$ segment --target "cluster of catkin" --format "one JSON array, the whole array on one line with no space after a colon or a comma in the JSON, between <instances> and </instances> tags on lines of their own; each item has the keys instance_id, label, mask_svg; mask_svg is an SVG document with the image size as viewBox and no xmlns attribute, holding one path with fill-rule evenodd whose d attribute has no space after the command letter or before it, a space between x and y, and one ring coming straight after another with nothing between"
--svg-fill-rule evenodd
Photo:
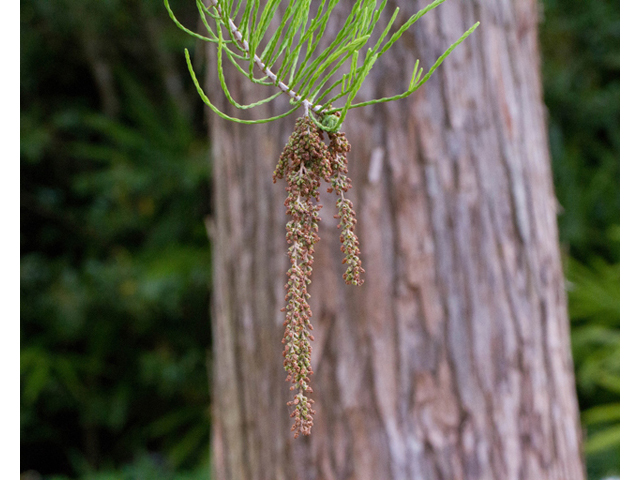
<instances>
[{"instance_id":1,"label":"cluster of catkin","mask_svg":"<svg viewBox=\"0 0 640 480\"><path fill-rule=\"evenodd\" d=\"M274 183L279 179L287 179L286 213L292 217L285 229L291 266L287 274L285 315L283 344L284 368L288 375L286 380L292 382L291 391L297 390L295 398L287 404L294 408L290 416L295 419L292 429L296 438L301 434L309 435L313 422L313 401L305 395L312 392L309 378L313 371L310 363L313 340L308 288L311 282L314 246L319 239L318 233L319 211L319 188L322 180L330 184L329 192L334 191L339 197L337 202L339 226L342 230L340 238L347 268L343 276L347 284L359 285L363 283L362 275L364 271L359 258L358 239L354 232L356 221L352 202L343 196L351 187L351 182L347 175L347 163L346 154L351 148L343 132L328 133L329 142L328 146L323 140L324 133L309 117L305 116L297 120L292 134L281 155L273 177Z\"/></svg>"}]
</instances>

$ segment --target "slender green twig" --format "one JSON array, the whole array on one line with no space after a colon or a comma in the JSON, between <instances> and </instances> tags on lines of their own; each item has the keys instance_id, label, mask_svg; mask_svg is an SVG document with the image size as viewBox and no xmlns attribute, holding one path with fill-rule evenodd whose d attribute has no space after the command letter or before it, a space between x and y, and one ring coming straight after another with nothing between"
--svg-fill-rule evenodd
<instances>
[{"instance_id":1,"label":"slender green twig","mask_svg":"<svg viewBox=\"0 0 640 480\"><path fill-rule=\"evenodd\" d=\"M218 44L217 69L223 92L234 107L241 109L249 109L269 102L283 93L287 95L294 107L285 114L259 120L243 120L224 114L207 99L199 85L187 52L186 56L190 73L199 93L207 105L224 118L245 123L262 123L286 116L298 107L303 106L306 116L311 112L321 118L340 112L338 123L330 122L336 128L340 128L348 111L354 108L396 100L407 97L423 85L447 56L476 29L478 22L468 30L441 55L424 77L417 61L409 86L405 92L392 96L355 103L355 98L366 77L377 60L421 17L446 0L436 0L411 16L387 39L399 12L396 8L374 45L363 55L359 53L370 42L375 26L380 19L386 0L377 5L377 0L357 0L334 39L314 58L318 46L325 33L329 18L340 0L321 0L314 17L310 14L311 0L290 0L275 31L258 54L259 47L265 38L282 0L267 0L262 9L259 0L212 0L208 7L203 0L196 0L201 19L209 36L201 35L188 29L178 21L171 9L168 0L164 0L169 15L179 28L198 39ZM225 82L222 53L224 53L234 66L253 83L276 86L280 92L253 103L244 105L234 100ZM348 60L352 62L348 73L336 80L330 81ZM259 78L254 75L254 65L265 75ZM217 25L214 31L206 19L211 18ZM339 99L345 99L342 106L332 107ZM242 68L240 61L248 62L248 68ZM225 30L230 38L222 38ZM281 67L274 67L278 61Z\"/></svg>"}]
</instances>

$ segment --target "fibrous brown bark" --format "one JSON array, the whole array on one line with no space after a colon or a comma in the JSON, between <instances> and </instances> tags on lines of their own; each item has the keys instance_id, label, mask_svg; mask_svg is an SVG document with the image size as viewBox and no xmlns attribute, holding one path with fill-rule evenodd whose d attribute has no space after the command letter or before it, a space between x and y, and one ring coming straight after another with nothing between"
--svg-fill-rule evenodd
<instances>
[{"instance_id":1,"label":"fibrous brown bark","mask_svg":"<svg viewBox=\"0 0 640 480\"><path fill-rule=\"evenodd\" d=\"M211 116L214 194L211 233L214 264L213 326L214 362L212 447L216 480L336 479L531 480L580 480L584 478L576 398L569 345L568 324L539 71L536 1L451 0L422 19L377 63L361 94L363 99L391 95L408 85L415 58L429 65L468 27L480 19L480 28L453 53L420 91L403 101L351 112L344 126L352 148L349 160L365 277L363 287L344 286L332 197L320 198L325 206L310 291L315 336L312 383L317 414L311 436L293 441L286 403L289 399L281 352L285 273L288 267L285 238L284 186L271 184L272 171L294 123L292 119L259 126L241 126ZM231 92L246 102L254 100L254 87L239 81ZM405 18L423 4L397 1ZM209 94L223 104L214 74L210 76ZM284 106L273 104L271 113Z\"/></svg>"}]
</instances>

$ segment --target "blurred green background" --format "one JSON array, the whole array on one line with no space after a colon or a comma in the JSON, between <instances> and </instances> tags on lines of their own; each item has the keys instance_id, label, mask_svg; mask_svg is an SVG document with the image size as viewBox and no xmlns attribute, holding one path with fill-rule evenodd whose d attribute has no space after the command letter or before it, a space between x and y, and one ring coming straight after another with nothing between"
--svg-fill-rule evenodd
<instances>
[{"instance_id":1,"label":"blurred green background","mask_svg":"<svg viewBox=\"0 0 640 480\"><path fill-rule=\"evenodd\" d=\"M21 0L21 418L21 470L24 478L68 479L208 480L209 384L207 366L211 341L209 321L210 253L204 222L209 210L209 162L203 109L183 63L183 47L200 48L170 22L160 0ZM574 357L590 480L619 473L619 2L598 0L544 0L540 37L543 55L544 84L557 197L563 209L559 221L569 292ZM190 2L174 2L173 9L189 28L197 28L197 11Z\"/></svg>"}]
</instances>

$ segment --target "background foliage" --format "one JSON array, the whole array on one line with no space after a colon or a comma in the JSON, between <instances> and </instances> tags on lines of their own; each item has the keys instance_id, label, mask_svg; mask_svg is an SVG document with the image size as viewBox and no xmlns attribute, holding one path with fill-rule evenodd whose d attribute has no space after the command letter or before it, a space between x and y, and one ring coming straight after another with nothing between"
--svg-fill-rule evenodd
<instances>
[{"instance_id":1,"label":"background foliage","mask_svg":"<svg viewBox=\"0 0 640 480\"><path fill-rule=\"evenodd\" d=\"M156 470L171 472L182 467L207 463L209 425L206 357L211 341L208 310L210 256L204 221L209 209L209 163L201 106L184 86L188 84L182 63L176 64L187 39L168 20L161 1L30 0L21 4L21 470L33 469L43 474L84 474L96 479L95 469L109 470L140 457L135 472L144 472L151 453ZM170 476L131 474L136 478L175 478Z\"/></svg>"},{"instance_id":2,"label":"background foliage","mask_svg":"<svg viewBox=\"0 0 640 480\"><path fill-rule=\"evenodd\" d=\"M542 46L545 101L549 111L549 133L557 198L563 211L559 217L561 242L565 251L574 361L583 425L587 435L586 449L588 477L595 479L619 473L620 431L619 382L620 360L620 194L619 169L620 109L619 2L610 0L546 0L540 38Z\"/></svg>"},{"instance_id":3,"label":"background foliage","mask_svg":"<svg viewBox=\"0 0 640 480\"><path fill-rule=\"evenodd\" d=\"M210 255L204 220L209 211L209 167L203 109L182 62L182 48L196 45L171 23L160 0L21 0L21 471L34 470L51 479L207 479L209 400L206 360L211 338L209 323ZM584 427L588 436L587 457L590 478L597 479L619 471L619 3L601 0L545 0L541 34L545 92L557 195L563 211L559 219L568 280L575 365ZM175 2L172 9L190 28L197 28L197 13L191 2Z\"/></svg>"}]
</instances>

